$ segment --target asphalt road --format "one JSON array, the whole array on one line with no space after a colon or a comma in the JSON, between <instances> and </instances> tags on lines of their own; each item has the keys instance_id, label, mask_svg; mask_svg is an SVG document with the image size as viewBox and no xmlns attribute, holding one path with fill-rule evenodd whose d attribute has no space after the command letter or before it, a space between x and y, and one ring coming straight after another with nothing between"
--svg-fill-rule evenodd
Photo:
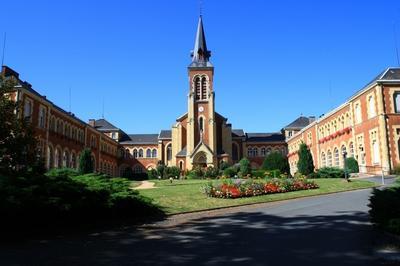
<instances>
[{"instance_id":1,"label":"asphalt road","mask_svg":"<svg viewBox=\"0 0 400 266\"><path fill-rule=\"evenodd\" d=\"M370 189L329 195L240 208L229 212L195 216L188 220L183 219L176 221L177 225L170 227L148 229L142 228L130 228L72 236L66 236L55 239L41 239L28 241L24 243L3 244L0 248L0 265L297 265L325 265L375 265L371 247L374 236L369 220L367 207ZM380 182L378 177L375 181ZM160 227L166 225L161 223Z\"/></svg>"}]
</instances>

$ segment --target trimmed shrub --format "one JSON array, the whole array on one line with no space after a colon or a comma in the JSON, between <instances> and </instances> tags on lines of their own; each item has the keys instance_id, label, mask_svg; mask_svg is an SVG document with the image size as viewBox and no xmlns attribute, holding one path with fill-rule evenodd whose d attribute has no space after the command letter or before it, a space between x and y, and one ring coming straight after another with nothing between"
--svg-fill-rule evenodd
<instances>
[{"instance_id":1,"label":"trimmed shrub","mask_svg":"<svg viewBox=\"0 0 400 266\"><path fill-rule=\"evenodd\" d=\"M94 171L94 164L91 152L91 150L86 148L87 149L84 149L80 155L79 160L79 173L82 174L93 173Z\"/></svg>"},{"instance_id":2,"label":"trimmed shrub","mask_svg":"<svg viewBox=\"0 0 400 266\"><path fill-rule=\"evenodd\" d=\"M253 170L252 173L252 177L255 178L264 178L266 175L266 171L264 170Z\"/></svg>"},{"instance_id":3,"label":"trimmed shrub","mask_svg":"<svg viewBox=\"0 0 400 266\"><path fill-rule=\"evenodd\" d=\"M346 164L346 169L348 172L349 173L358 173L359 171L359 166L357 160L353 157L348 157L347 159L346 157L345 166Z\"/></svg>"},{"instance_id":4,"label":"trimmed shrub","mask_svg":"<svg viewBox=\"0 0 400 266\"><path fill-rule=\"evenodd\" d=\"M289 166L288 161L286 157L280 153L276 151L274 151L269 154L268 154L264 160L262 167L262 169L270 171L273 170L278 170L283 173L288 173L289 171Z\"/></svg>"},{"instance_id":5,"label":"trimmed shrub","mask_svg":"<svg viewBox=\"0 0 400 266\"><path fill-rule=\"evenodd\" d=\"M252 171L251 167L250 162L247 158L244 158L240 160L239 165L240 163L240 168L239 173L242 175L240 176L245 176L251 174L252 172Z\"/></svg>"},{"instance_id":6,"label":"trimmed shrub","mask_svg":"<svg viewBox=\"0 0 400 266\"><path fill-rule=\"evenodd\" d=\"M277 169L276 170L268 171L266 173L267 177L272 178L277 178L281 177L281 171Z\"/></svg>"},{"instance_id":7,"label":"trimmed shrub","mask_svg":"<svg viewBox=\"0 0 400 266\"><path fill-rule=\"evenodd\" d=\"M156 168L157 174L158 176L156 177L158 178L159 175L162 178L164 178L165 170L166 167L162 161L159 161Z\"/></svg>"},{"instance_id":8,"label":"trimmed shrub","mask_svg":"<svg viewBox=\"0 0 400 266\"><path fill-rule=\"evenodd\" d=\"M392 187L381 190L374 189L370 198L369 208L371 208L369 212L371 219L372 223L379 227L389 231L393 233L400 234L400 221L399 223L400 215L400 187Z\"/></svg>"},{"instance_id":9,"label":"trimmed shrub","mask_svg":"<svg viewBox=\"0 0 400 266\"><path fill-rule=\"evenodd\" d=\"M148 169L147 175L148 173L148 178L151 179L158 179L158 173L156 169L150 169L149 171Z\"/></svg>"},{"instance_id":10,"label":"trimmed shrub","mask_svg":"<svg viewBox=\"0 0 400 266\"><path fill-rule=\"evenodd\" d=\"M299 151L298 153L299 159L297 164L298 172L306 176L314 172L314 168L313 159L310 151L305 143L301 143L299 147Z\"/></svg>"},{"instance_id":11,"label":"trimmed shrub","mask_svg":"<svg viewBox=\"0 0 400 266\"><path fill-rule=\"evenodd\" d=\"M204 170L200 167L196 166L198 167L196 167L187 173L186 177L189 179L200 179L204 178Z\"/></svg>"},{"instance_id":12,"label":"trimmed shrub","mask_svg":"<svg viewBox=\"0 0 400 266\"><path fill-rule=\"evenodd\" d=\"M211 167L207 167L207 169L205 171L204 176L207 178L217 178L219 176L220 172L221 171L217 168Z\"/></svg>"},{"instance_id":13,"label":"trimmed shrub","mask_svg":"<svg viewBox=\"0 0 400 266\"><path fill-rule=\"evenodd\" d=\"M233 177L238 174L238 168L232 166L227 168L223 171L223 175L226 177Z\"/></svg>"},{"instance_id":14,"label":"trimmed shrub","mask_svg":"<svg viewBox=\"0 0 400 266\"><path fill-rule=\"evenodd\" d=\"M227 168L231 166L230 165L228 162L224 161L222 161L219 166L219 168L222 172L223 171Z\"/></svg>"},{"instance_id":15,"label":"trimmed shrub","mask_svg":"<svg viewBox=\"0 0 400 266\"><path fill-rule=\"evenodd\" d=\"M75 176L79 175L78 171L74 169L70 168L63 168L57 169L59 168L52 168L54 169L50 169L46 174L47 176L56 177L64 176L65 177L71 176Z\"/></svg>"},{"instance_id":16,"label":"trimmed shrub","mask_svg":"<svg viewBox=\"0 0 400 266\"><path fill-rule=\"evenodd\" d=\"M172 167L166 167L164 173L165 171L164 177L168 178L173 177L171 178L179 177L181 172L179 168L175 166L170 166Z\"/></svg>"},{"instance_id":17,"label":"trimmed shrub","mask_svg":"<svg viewBox=\"0 0 400 266\"><path fill-rule=\"evenodd\" d=\"M317 177L322 178L345 178L345 174L344 170L339 168L333 167L324 167L319 169L318 169L316 178Z\"/></svg>"}]
</instances>

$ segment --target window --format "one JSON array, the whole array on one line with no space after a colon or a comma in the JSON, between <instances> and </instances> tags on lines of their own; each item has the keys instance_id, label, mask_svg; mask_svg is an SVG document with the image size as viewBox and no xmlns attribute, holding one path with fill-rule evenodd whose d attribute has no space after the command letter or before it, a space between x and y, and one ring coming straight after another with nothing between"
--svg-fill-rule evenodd
<instances>
[{"instance_id":1,"label":"window","mask_svg":"<svg viewBox=\"0 0 400 266\"><path fill-rule=\"evenodd\" d=\"M138 174L142 173L143 172L143 168L139 165L135 165L137 166L134 166L133 171L133 173Z\"/></svg>"},{"instance_id":2,"label":"window","mask_svg":"<svg viewBox=\"0 0 400 266\"><path fill-rule=\"evenodd\" d=\"M232 143L232 160L236 161L236 159L237 161L239 157L238 150L238 146L234 143Z\"/></svg>"},{"instance_id":3,"label":"window","mask_svg":"<svg viewBox=\"0 0 400 266\"><path fill-rule=\"evenodd\" d=\"M39 127L41 128L45 128L46 115L46 111L44 107L40 107L39 116Z\"/></svg>"},{"instance_id":4,"label":"window","mask_svg":"<svg viewBox=\"0 0 400 266\"><path fill-rule=\"evenodd\" d=\"M322 152L321 155L321 161L322 167L326 167L326 156L324 152Z\"/></svg>"},{"instance_id":5,"label":"window","mask_svg":"<svg viewBox=\"0 0 400 266\"><path fill-rule=\"evenodd\" d=\"M201 92L201 97L204 101L207 97L207 82L206 77L203 77L202 80L201 88L202 94Z\"/></svg>"},{"instance_id":6,"label":"window","mask_svg":"<svg viewBox=\"0 0 400 266\"><path fill-rule=\"evenodd\" d=\"M327 166L332 167L332 154L330 150L328 150L327 155L328 159L327 157Z\"/></svg>"},{"instance_id":7,"label":"window","mask_svg":"<svg viewBox=\"0 0 400 266\"><path fill-rule=\"evenodd\" d=\"M334 163L335 167L339 167L340 163L340 158L339 151L336 147L334 150Z\"/></svg>"},{"instance_id":8,"label":"window","mask_svg":"<svg viewBox=\"0 0 400 266\"><path fill-rule=\"evenodd\" d=\"M153 149L152 152L151 157L156 158L157 156L157 149Z\"/></svg>"},{"instance_id":9,"label":"window","mask_svg":"<svg viewBox=\"0 0 400 266\"><path fill-rule=\"evenodd\" d=\"M147 158L151 158L151 151L152 150L148 149L146 151L146 156Z\"/></svg>"},{"instance_id":10,"label":"window","mask_svg":"<svg viewBox=\"0 0 400 266\"><path fill-rule=\"evenodd\" d=\"M380 155L378 139L377 135L377 131L374 131L370 133L371 140L373 163L375 164L379 164L380 162Z\"/></svg>"},{"instance_id":11,"label":"window","mask_svg":"<svg viewBox=\"0 0 400 266\"><path fill-rule=\"evenodd\" d=\"M347 155L347 150L345 145L342 145L341 148L341 155L344 156L345 152ZM346 158L350 156L346 155ZM344 166L344 161L343 164Z\"/></svg>"},{"instance_id":12,"label":"window","mask_svg":"<svg viewBox=\"0 0 400 266\"><path fill-rule=\"evenodd\" d=\"M72 168L76 168L76 157L75 153L72 153L71 160L71 166Z\"/></svg>"},{"instance_id":13,"label":"window","mask_svg":"<svg viewBox=\"0 0 400 266\"><path fill-rule=\"evenodd\" d=\"M266 155L270 154L272 150L269 146L266 150Z\"/></svg>"},{"instance_id":14,"label":"window","mask_svg":"<svg viewBox=\"0 0 400 266\"><path fill-rule=\"evenodd\" d=\"M143 158L143 149L139 149L138 156L139 158Z\"/></svg>"},{"instance_id":15,"label":"window","mask_svg":"<svg viewBox=\"0 0 400 266\"><path fill-rule=\"evenodd\" d=\"M360 123L362 122L362 118L361 109L360 103L356 103L355 106L355 117L356 123Z\"/></svg>"},{"instance_id":16,"label":"window","mask_svg":"<svg viewBox=\"0 0 400 266\"><path fill-rule=\"evenodd\" d=\"M253 149L252 148L248 148L248 157L252 157L253 151Z\"/></svg>"},{"instance_id":17,"label":"window","mask_svg":"<svg viewBox=\"0 0 400 266\"><path fill-rule=\"evenodd\" d=\"M263 148L261 148L261 156L264 157L266 156L266 150L263 146Z\"/></svg>"},{"instance_id":18,"label":"window","mask_svg":"<svg viewBox=\"0 0 400 266\"><path fill-rule=\"evenodd\" d=\"M133 158L137 158L138 156L138 152L135 148L133 151Z\"/></svg>"},{"instance_id":19,"label":"window","mask_svg":"<svg viewBox=\"0 0 400 266\"><path fill-rule=\"evenodd\" d=\"M349 157L354 157L354 147L353 142L350 142L349 147Z\"/></svg>"},{"instance_id":20,"label":"window","mask_svg":"<svg viewBox=\"0 0 400 266\"><path fill-rule=\"evenodd\" d=\"M200 77L196 77L195 80L195 96L196 98L194 99L199 100L202 98L200 98L201 96L201 84Z\"/></svg>"},{"instance_id":21,"label":"window","mask_svg":"<svg viewBox=\"0 0 400 266\"><path fill-rule=\"evenodd\" d=\"M374 97L371 94L368 98L368 104L369 118L375 117L376 116L375 103Z\"/></svg>"},{"instance_id":22,"label":"window","mask_svg":"<svg viewBox=\"0 0 400 266\"><path fill-rule=\"evenodd\" d=\"M199 120L199 129L201 133L204 132L204 121L203 117L200 117Z\"/></svg>"},{"instance_id":23,"label":"window","mask_svg":"<svg viewBox=\"0 0 400 266\"><path fill-rule=\"evenodd\" d=\"M179 165L180 170L183 170L183 161L181 161L180 160Z\"/></svg>"},{"instance_id":24,"label":"window","mask_svg":"<svg viewBox=\"0 0 400 266\"><path fill-rule=\"evenodd\" d=\"M170 143L167 147L167 158L168 162L170 160L172 160L172 146Z\"/></svg>"},{"instance_id":25,"label":"window","mask_svg":"<svg viewBox=\"0 0 400 266\"><path fill-rule=\"evenodd\" d=\"M253 153L254 157L258 157L258 148L254 147L256 148L253 148Z\"/></svg>"},{"instance_id":26,"label":"window","mask_svg":"<svg viewBox=\"0 0 400 266\"><path fill-rule=\"evenodd\" d=\"M400 92L396 92L394 95L394 108L396 113L400 113Z\"/></svg>"},{"instance_id":27,"label":"window","mask_svg":"<svg viewBox=\"0 0 400 266\"><path fill-rule=\"evenodd\" d=\"M24 118L26 118L30 119L32 114L32 108L33 110L32 103L30 100L25 100L24 109Z\"/></svg>"}]
</instances>

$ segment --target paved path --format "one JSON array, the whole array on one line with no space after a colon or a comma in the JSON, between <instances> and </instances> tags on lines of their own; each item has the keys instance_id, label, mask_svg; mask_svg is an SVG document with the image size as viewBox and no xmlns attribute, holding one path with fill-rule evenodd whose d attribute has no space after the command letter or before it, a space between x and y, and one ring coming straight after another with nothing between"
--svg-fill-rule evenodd
<instances>
[{"instance_id":1,"label":"paved path","mask_svg":"<svg viewBox=\"0 0 400 266\"><path fill-rule=\"evenodd\" d=\"M150 189L155 188L155 183L153 182L145 181L141 181L141 184L139 186L132 188L138 190L146 189Z\"/></svg>"},{"instance_id":2,"label":"paved path","mask_svg":"<svg viewBox=\"0 0 400 266\"><path fill-rule=\"evenodd\" d=\"M356 191L294 200L271 204L262 204L215 216L199 215L191 220L170 228L149 229L143 228L136 229L131 228L81 235L64 237L59 239L29 241L23 244L16 244L0 247L0 265L204 265L324 265L374 265L371 248L373 239L373 231L369 222L367 205L371 190Z\"/></svg>"}]
</instances>

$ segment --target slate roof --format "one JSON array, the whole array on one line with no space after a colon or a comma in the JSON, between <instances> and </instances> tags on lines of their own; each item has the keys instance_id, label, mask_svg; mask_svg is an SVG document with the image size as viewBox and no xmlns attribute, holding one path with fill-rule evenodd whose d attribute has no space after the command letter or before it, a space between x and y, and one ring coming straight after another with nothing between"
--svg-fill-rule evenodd
<instances>
[{"instance_id":1,"label":"slate roof","mask_svg":"<svg viewBox=\"0 0 400 266\"><path fill-rule=\"evenodd\" d=\"M161 130L159 135L158 138L161 139L171 139L172 137L172 131L170 130Z\"/></svg>"},{"instance_id":2,"label":"slate roof","mask_svg":"<svg viewBox=\"0 0 400 266\"><path fill-rule=\"evenodd\" d=\"M158 138L159 134L128 134L126 139L125 137L120 143L123 144L140 144L145 145L154 144L158 144Z\"/></svg>"},{"instance_id":3,"label":"slate roof","mask_svg":"<svg viewBox=\"0 0 400 266\"><path fill-rule=\"evenodd\" d=\"M232 137L244 137L245 135L244 131L242 130L244 129L232 129Z\"/></svg>"},{"instance_id":4,"label":"slate roof","mask_svg":"<svg viewBox=\"0 0 400 266\"><path fill-rule=\"evenodd\" d=\"M187 154L187 147L185 147L179 152L178 152L176 156L179 157L185 157Z\"/></svg>"},{"instance_id":5,"label":"slate roof","mask_svg":"<svg viewBox=\"0 0 400 266\"><path fill-rule=\"evenodd\" d=\"M99 130L102 131L118 131L119 129L108 121L104 119L97 119L99 120L95 120L95 124L94 127Z\"/></svg>"},{"instance_id":6,"label":"slate roof","mask_svg":"<svg viewBox=\"0 0 400 266\"><path fill-rule=\"evenodd\" d=\"M299 130L307 126L312 122L314 121L308 117L301 116L288 125L283 128L286 129L299 129Z\"/></svg>"},{"instance_id":7,"label":"slate roof","mask_svg":"<svg viewBox=\"0 0 400 266\"><path fill-rule=\"evenodd\" d=\"M285 137L282 133L278 132L273 132L275 133L246 133L246 136L247 142L285 142Z\"/></svg>"},{"instance_id":8,"label":"slate roof","mask_svg":"<svg viewBox=\"0 0 400 266\"><path fill-rule=\"evenodd\" d=\"M211 56L211 52L207 49L205 33L204 34L204 29L203 25L202 16L199 17L199 18L194 48L191 54L192 58L192 63L188 66L191 67L212 67L212 65L209 61L209 57Z\"/></svg>"}]
</instances>

